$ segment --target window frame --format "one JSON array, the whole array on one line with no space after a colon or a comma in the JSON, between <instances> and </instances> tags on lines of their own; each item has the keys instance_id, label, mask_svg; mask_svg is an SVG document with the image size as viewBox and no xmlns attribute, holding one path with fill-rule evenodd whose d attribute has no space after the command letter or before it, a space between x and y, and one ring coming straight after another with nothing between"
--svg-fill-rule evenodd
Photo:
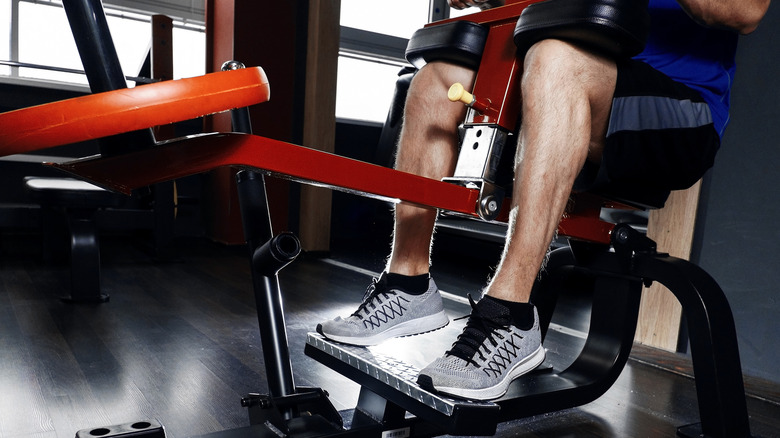
<instances>
[{"instance_id":1,"label":"window frame","mask_svg":"<svg viewBox=\"0 0 780 438\"><path fill-rule=\"evenodd\" d=\"M4 66L8 68L8 73L0 74L0 79L4 82L33 82L56 88L90 88L81 82L39 78L21 75L19 69L27 67L69 73L84 74L83 70L56 66L25 63L20 62L20 46L19 42L20 30L20 3L39 4L62 8L62 0L10 0L9 53L9 59L1 61L9 61ZM143 6L144 1L138 0L104 0L105 12L107 17L151 23L151 16L160 13L181 11L181 7L177 9L170 6L177 3L182 3L181 0L161 0L161 7L169 6L163 11L155 7L154 12L136 7L129 7L134 3L138 6ZM180 29L205 33L205 16L200 20L193 18L199 10L205 13L204 9L190 8L191 12L185 17L175 16L173 25L174 29ZM141 78L133 76L138 72L124 72L128 81L138 83L148 82L149 78Z\"/></svg>"},{"instance_id":2,"label":"window frame","mask_svg":"<svg viewBox=\"0 0 780 438\"><path fill-rule=\"evenodd\" d=\"M341 26L339 57L354 58L362 61L397 66L399 70L410 65L404 56L409 39L345 26ZM450 9L446 0L429 0L427 23L449 18ZM355 119L343 116L337 114L337 120L342 122L375 125L381 125L385 120L380 121L360 119Z\"/></svg>"},{"instance_id":3,"label":"window frame","mask_svg":"<svg viewBox=\"0 0 780 438\"><path fill-rule=\"evenodd\" d=\"M378 60L391 60L406 63L404 54L409 39L370 31L341 26L340 51L345 53L358 55L370 58L374 57ZM446 0L429 0L429 7L428 22L436 21L449 18L449 7Z\"/></svg>"},{"instance_id":4,"label":"window frame","mask_svg":"<svg viewBox=\"0 0 780 438\"><path fill-rule=\"evenodd\" d=\"M401 68L409 65L405 58L405 51L409 39L381 33L341 26L339 55L363 61L391 65ZM191 0L104 0L107 16L142 21L153 13L171 13L176 16L175 27L191 30L205 30L205 17L201 16L204 21L193 19L200 13L205 13L205 1L203 9L198 9ZM40 79L20 75L20 68L25 67L19 62L20 54L19 34L20 30L19 4L24 3L50 4L62 8L62 0L10 0L10 26L9 57L8 61L18 65L8 65L6 71L0 79L14 81L19 80L46 83L55 87L85 87L81 83L64 80ZM428 0L428 22L449 18L450 10L446 0ZM60 68L65 73L79 73L79 70ZM58 67L47 66L53 71ZM124 72L134 74L138 72Z\"/></svg>"}]
</instances>

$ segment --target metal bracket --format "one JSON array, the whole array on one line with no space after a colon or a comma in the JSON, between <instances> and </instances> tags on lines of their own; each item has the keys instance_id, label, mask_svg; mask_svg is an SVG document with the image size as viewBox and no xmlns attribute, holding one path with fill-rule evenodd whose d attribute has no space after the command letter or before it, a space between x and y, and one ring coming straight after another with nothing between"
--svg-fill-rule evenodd
<instances>
[{"instance_id":1,"label":"metal bracket","mask_svg":"<svg viewBox=\"0 0 780 438\"><path fill-rule=\"evenodd\" d=\"M241 398L241 406L248 408L251 425L263 425L269 428L274 428L285 434L290 433L290 422L299 417L305 417L318 416L324 420L324 424L329 424L328 429L339 430L343 429L343 420L341 416L329 400L328 393L320 388L308 387L297 387L295 394L276 397L265 394L251 393ZM296 414L294 418L286 418L288 411Z\"/></svg>"},{"instance_id":2,"label":"metal bracket","mask_svg":"<svg viewBox=\"0 0 780 438\"><path fill-rule=\"evenodd\" d=\"M621 265L625 273L629 273L632 271L633 255L637 253L652 255L657 253L657 243L644 234L636 230L628 224L617 224L613 230L611 235L612 243L615 253L619 256ZM652 279L643 279L644 286L649 287L652 283Z\"/></svg>"},{"instance_id":3,"label":"metal bracket","mask_svg":"<svg viewBox=\"0 0 780 438\"><path fill-rule=\"evenodd\" d=\"M480 190L479 199L475 208L480 218L490 221L495 219L500 211L504 196L504 189L495 184L502 153L510 135L507 131L497 125L470 125L463 127L463 132L459 156L453 176L445 178L442 181Z\"/></svg>"}]
</instances>

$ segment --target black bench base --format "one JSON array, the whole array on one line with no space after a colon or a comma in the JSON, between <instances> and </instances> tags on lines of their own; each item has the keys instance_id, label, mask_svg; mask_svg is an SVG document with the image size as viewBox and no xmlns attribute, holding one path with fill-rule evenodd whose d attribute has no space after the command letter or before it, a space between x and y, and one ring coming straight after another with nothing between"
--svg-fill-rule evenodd
<instances>
[{"instance_id":1,"label":"black bench base","mask_svg":"<svg viewBox=\"0 0 780 438\"><path fill-rule=\"evenodd\" d=\"M109 295L101 291L100 278L100 257L99 240L95 214L99 209L119 205L122 201L121 196L86 182L69 178L56 178L26 177L25 187L31 198L40 204L45 212L42 221L44 240L51 239L48 235L52 229L58 229L53 212L63 212L67 219L67 225L70 242L70 261L71 271L70 294L61 298L66 302L77 303L103 303L109 301ZM53 250L45 247L44 252Z\"/></svg>"}]
</instances>

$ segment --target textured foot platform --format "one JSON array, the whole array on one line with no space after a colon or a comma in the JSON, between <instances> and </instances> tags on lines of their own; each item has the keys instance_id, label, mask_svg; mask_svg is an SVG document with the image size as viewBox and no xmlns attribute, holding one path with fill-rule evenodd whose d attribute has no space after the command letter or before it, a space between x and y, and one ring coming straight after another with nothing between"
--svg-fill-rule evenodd
<instances>
[{"instance_id":1,"label":"textured foot platform","mask_svg":"<svg viewBox=\"0 0 780 438\"><path fill-rule=\"evenodd\" d=\"M427 391L416 384L419 369L398 359L375 353L367 348L342 344L331 341L316 333L309 333L307 337L306 354L351 379L385 399L418 417L441 426L446 433L473 435L494 435L500 409L497 404L489 402L475 402L450 398Z\"/></svg>"}]
</instances>

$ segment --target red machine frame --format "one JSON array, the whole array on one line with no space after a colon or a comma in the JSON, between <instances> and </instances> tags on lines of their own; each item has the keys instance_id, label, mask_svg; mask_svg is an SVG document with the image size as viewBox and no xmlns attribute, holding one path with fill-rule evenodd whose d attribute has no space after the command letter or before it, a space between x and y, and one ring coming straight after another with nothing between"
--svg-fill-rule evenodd
<instances>
[{"instance_id":1,"label":"red machine frame","mask_svg":"<svg viewBox=\"0 0 780 438\"><path fill-rule=\"evenodd\" d=\"M450 211L478 218L479 191L405 173L267 138L242 134L179 139L148 150L121 155L121 166L114 158L98 156L56 166L103 187L127 193L132 189L224 166L249 167L283 177L363 195ZM214 73L200 77L150 84L130 89L111 91L0 114L0 154L5 155L30 151L58 145L93 139L174 122L266 101L270 95L268 84L262 69L254 68ZM524 8L538 0L509 1L506 6L451 20L467 20L490 26L490 31L484 52L494 54L482 58L480 71L491 71L490 80L482 80L479 74L473 88L475 96L489 103L489 108L482 113L470 108L467 121L498 125L509 131L514 131L519 111L517 96L518 75L522 70L512 39L514 23ZM608 245L613 224L600 220L601 207L632 208L591 195L580 195L574 211L569 211L559 224L559 235ZM505 221L508 216L507 202L496 220ZM127 171L129 161L144 172Z\"/></svg>"}]
</instances>

